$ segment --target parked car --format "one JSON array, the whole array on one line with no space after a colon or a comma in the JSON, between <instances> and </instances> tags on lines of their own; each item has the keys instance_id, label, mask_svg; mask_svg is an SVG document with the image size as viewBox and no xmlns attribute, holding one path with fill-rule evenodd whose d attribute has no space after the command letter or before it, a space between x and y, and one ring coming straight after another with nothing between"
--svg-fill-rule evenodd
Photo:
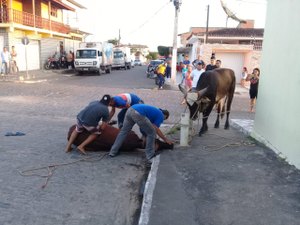
<instances>
[{"instance_id":1,"label":"parked car","mask_svg":"<svg viewBox=\"0 0 300 225\"><path fill-rule=\"evenodd\" d=\"M134 65L137 66L142 66L142 64L141 60L137 59L134 60Z\"/></svg>"},{"instance_id":2,"label":"parked car","mask_svg":"<svg viewBox=\"0 0 300 225\"><path fill-rule=\"evenodd\" d=\"M156 76L157 75L153 72L156 70L157 66L165 62L163 61L165 60L151 60L149 64L148 65L146 73L147 73L147 77L150 78L155 78Z\"/></svg>"}]
</instances>

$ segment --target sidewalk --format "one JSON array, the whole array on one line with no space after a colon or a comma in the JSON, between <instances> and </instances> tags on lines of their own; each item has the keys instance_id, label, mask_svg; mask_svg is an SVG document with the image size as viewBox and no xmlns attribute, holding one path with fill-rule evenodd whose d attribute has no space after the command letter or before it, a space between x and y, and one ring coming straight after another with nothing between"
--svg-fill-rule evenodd
<instances>
[{"instance_id":1,"label":"sidewalk","mask_svg":"<svg viewBox=\"0 0 300 225\"><path fill-rule=\"evenodd\" d=\"M201 137L194 136L189 147L182 147L178 146L172 151L166 151L155 158L147 181L139 224L140 225L225 225L229 224L246 225L300 225L300 171L288 164L271 150L249 137L253 124L253 120L231 120L231 130L217 129L213 128L213 122L209 122L209 131ZM237 86L236 92L248 92L248 89ZM194 127L196 135L199 128Z\"/></svg>"},{"instance_id":2,"label":"sidewalk","mask_svg":"<svg viewBox=\"0 0 300 225\"><path fill-rule=\"evenodd\" d=\"M36 83L45 82L51 77L55 76L59 76L66 75L70 73L74 74L73 70L31 70L26 73L26 71L23 71L19 72L16 74L0 75L0 82L5 82L24 83Z\"/></svg>"}]
</instances>

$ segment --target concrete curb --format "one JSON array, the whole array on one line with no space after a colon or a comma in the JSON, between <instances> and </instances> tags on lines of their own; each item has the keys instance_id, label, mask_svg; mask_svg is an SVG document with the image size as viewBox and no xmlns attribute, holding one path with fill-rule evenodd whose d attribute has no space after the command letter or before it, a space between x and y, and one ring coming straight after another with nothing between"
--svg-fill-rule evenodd
<instances>
[{"instance_id":1,"label":"concrete curb","mask_svg":"<svg viewBox=\"0 0 300 225\"><path fill-rule=\"evenodd\" d=\"M145 188L141 210L141 212L138 225L147 225L149 221L150 216L150 212L152 203L153 195L156 183L157 173L160 160L160 155L159 155L155 157L154 158L153 163L152 163L150 172L149 173L146 183Z\"/></svg>"}]
</instances>

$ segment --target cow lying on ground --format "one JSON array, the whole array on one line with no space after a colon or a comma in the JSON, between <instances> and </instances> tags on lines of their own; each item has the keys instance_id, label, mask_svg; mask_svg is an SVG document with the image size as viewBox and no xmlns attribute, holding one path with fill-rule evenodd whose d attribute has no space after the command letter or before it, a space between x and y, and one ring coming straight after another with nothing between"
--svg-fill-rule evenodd
<instances>
[{"instance_id":1,"label":"cow lying on ground","mask_svg":"<svg viewBox=\"0 0 300 225\"><path fill-rule=\"evenodd\" d=\"M217 105L217 118L214 127L217 128L219 127L219 116L223 117L226 111L226 116L225 129L229 129L229 117L230 111L235 89L235 75L233 70L224 68L220 68L209 71L204 72L201 76L197 84L196 91L188 91L181 85L179 85L179 89L184 93L184 96L190 111L190 118L193 120L197 119L199 113L202 113L203 116L202 121L202 126L199 132L199 136L208 130L207 121L210 114L215 104Z\"/></svg>"},{"instance_id":2,"label":"cow lying on ground","mask_svg":"<svg viewBox=\"0 0 300 225\"><path fill-rule=\"evenodd\" d=\"M120 130L112 126L108 125L107 126L104 131L102 131L101 135L98 136L97 139L87 146L86 145L86 150L89 151L109 151L113 144L118 134L119 131ZM134 131L130 131L125 140L121 148L121 151L133 151L138 148L145 148L145 144L143 142ZM159 140L160 139L156 139L156 146L155 150L172 149L173 149L173 144L171 145L168 144ZM83 131L85 132L80 133L76 139L73 144L76 146L80 145L89 135L88 131ZM76 125L74 125L70 127L68 134L67 139L69 139L72 132L75 128Z\"/></svg>"}]
</instances>

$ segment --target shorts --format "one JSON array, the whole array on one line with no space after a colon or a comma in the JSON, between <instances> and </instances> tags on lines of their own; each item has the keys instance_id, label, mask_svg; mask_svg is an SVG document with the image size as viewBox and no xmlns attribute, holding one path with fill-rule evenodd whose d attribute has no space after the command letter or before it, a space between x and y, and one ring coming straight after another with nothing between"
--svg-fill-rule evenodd
<instances>
[{"instance_id":1,"label":"shorts","mask_svg":"<svg viewBox=\"0 0 300 225\"><path fill-rule=\"evenodd\" d=\"M87 130L89 133L99 135L101 134L100 130L100 126L98 125L97 127L91 126L87 126L83 124L77 119L76 127L76 131L77 133L81 133L85 130Z\"/></svg>"}]
</instances>

